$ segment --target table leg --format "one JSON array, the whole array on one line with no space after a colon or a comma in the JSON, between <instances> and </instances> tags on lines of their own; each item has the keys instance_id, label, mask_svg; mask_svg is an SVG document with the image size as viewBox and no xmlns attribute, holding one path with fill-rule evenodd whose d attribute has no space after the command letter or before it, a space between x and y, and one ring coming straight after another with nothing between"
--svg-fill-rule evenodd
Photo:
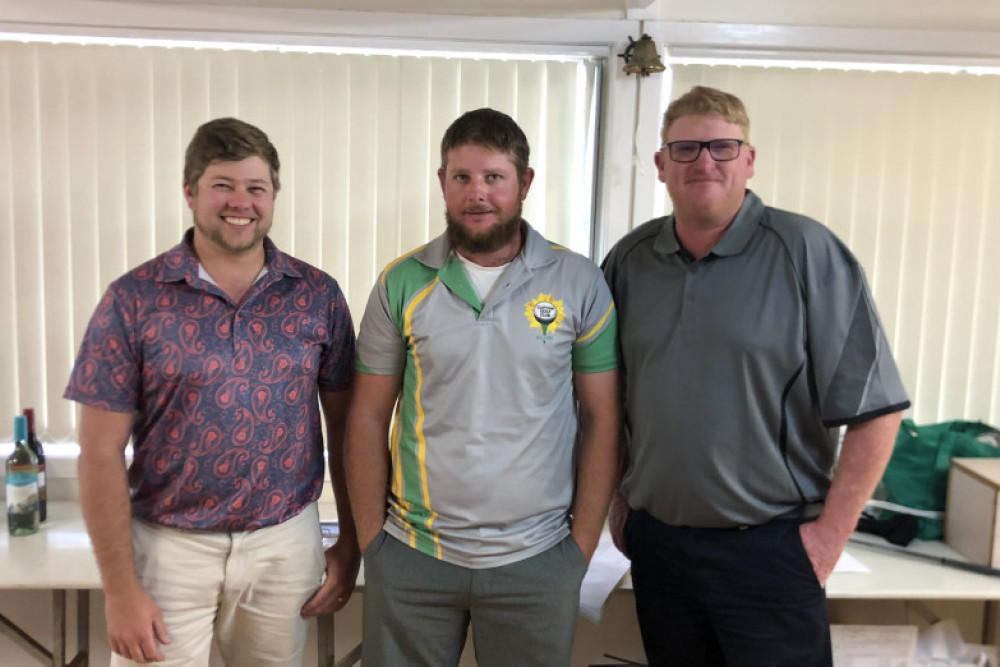
<instances>
[{"instance_id":1,"label":"table leg","mask_svg":"<svg viewBox=\"0 0 1000 667\"><path fill-rule=\"evenodd\" d=\"M89 667L89 590L85 589L78 589L76 593L77 599L77 655L73 662L74 667Z\"/></svg>"},{"instance_id":2,"label":"table leg","mask_svg":"<svg viewBox=\"0 0 1000 667\"><path fill-rule=\"evenodd\" d=\"M319 667L331 667L334 663L335 656L334 635L334 618L333 614L323 614L316 617L317 626L318 652L318 663Z\"/></svg>"},{"instance_id":3,"label":"table leg","mask_svg":"<svg viewBox=\"0 0 1000 667\"><path fill-rule=\"evenodd\" d=\"M333 667L351 667L361 662L362 644L359 643L343 658L339 661L335 663Z\"/></svg>"},{"instance_id":4,"label":"table leg","mask_svg":"<svg viewBox=\"0 0 1000 667\"><path fill-rule=\"evenodd\" d=\"M61 589L53 590L53 645L51 663L53 667L64 667L65 663L65 648L66 610L65 606L66 596L66 591Z\"/></svg>"},{"instance_id":5,"label":"table leg","mask_svg":"<svg viewBox=\"0 0 1000 667\"><path fill-rule=\"evenodd\" d=\"M22 629L1 613L0 615L0 634L7 637L42 664L47 664L51 662L52 654L43 646Z\"/></svg>"},{"instance_id":6,"label":"table leg","mask_svg":"<svg viewBox=\"0 0 1000 667\"><path fill-rule=\"evenodd\" d=\"M1000 603L996 600L987 600L984 602L983 617L982 642L986 645L996 645L998 638L998 622L1000 622L1000 608Z\"/></svg>"},{"instance_id":7,"label":"table leg","mask_svg":"<svg viewBox=\"0 0 1000 667\"><path fill-rule=\"evenodd\" d=\"M65 589L55 589L52 598L52 650L50 651L2 614L0 614L0 634L7 636L41 663L55 667L89 667L89 591L85 589L76 589L77 615L77 649L71 661L66 663L66 632L67 598Z\"/></svg>"}]
</instances>

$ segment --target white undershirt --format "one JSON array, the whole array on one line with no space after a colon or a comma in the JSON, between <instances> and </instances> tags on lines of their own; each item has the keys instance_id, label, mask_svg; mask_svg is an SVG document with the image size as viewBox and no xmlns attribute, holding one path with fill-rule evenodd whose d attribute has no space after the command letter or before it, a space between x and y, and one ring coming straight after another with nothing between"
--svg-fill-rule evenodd
<instances>
[{"instance_id":1,"label":"white undershirt","mask_svg":"<svg viewBox=\"0 0 1000 667\"><path fill-rule=\"evenodd\" d=\"M486 267L479 265L456 252L456 255L465 268L468 276L481 302L485 302L486 298L492 289L495 283L508 263L495 267Z\"/></svg>"},{"instance_id":2,"label":"white undershirt","mask_svg":"<svg viewBox=\"0 0 1000 667\"><path fill-rule=\"evenodd\" d=\"M199 276L202 279L218 287L218 285L214 279L210 275L201 263L199 262L198 266ZM260 271L254 279L254 284L269 272L266 264L262 266Z\"/></svg>"}]
</instances>

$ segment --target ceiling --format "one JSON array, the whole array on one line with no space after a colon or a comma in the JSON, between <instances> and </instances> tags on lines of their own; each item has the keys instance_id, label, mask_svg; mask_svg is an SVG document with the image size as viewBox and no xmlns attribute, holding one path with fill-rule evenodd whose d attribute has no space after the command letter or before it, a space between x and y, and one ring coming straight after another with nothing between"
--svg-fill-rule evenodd
<instances>
[{"instance_id":1,"label":"ceiling","mask_svg":"<svg viewBox=\"0 0 1000 667\"><path fill-rule=\"evenodd\" d=\"M815 0L502 0L305 0L145 0L155 4L180 4L339 10L489 16L608 18L629 18L718 23L797 25L840 27L1000 32L1000 0L838 0L834 2Z\"/></svg>"}]
</instances>

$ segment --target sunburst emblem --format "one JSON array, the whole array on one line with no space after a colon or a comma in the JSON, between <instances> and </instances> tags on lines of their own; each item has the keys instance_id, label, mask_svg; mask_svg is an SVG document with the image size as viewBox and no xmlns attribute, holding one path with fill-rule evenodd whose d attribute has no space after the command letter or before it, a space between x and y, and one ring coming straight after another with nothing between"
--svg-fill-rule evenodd
<instances>
[{"instance_id":1,"label":"sunburst emblem","mask_svg":"<svg viewBox=\"0 0 1000 667\"><path fill-rule=\"evenodd\" d=\"M525 315L530 323L530 327L540 329L544 338L552 331L556 330L562 323L564 319L563 301L554 299L551 294L540 293L537 298L525 304Z\"/></svg>"}]
</instances>

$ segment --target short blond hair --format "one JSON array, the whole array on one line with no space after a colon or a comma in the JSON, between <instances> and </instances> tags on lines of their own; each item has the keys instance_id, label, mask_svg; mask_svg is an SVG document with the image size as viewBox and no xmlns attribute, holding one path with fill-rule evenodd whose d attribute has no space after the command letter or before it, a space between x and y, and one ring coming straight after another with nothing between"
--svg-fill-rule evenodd
<instances>
[{"instance_id":1,"label":"short blond hair","mask_svg":"<svg viewBox=\"0 0 1000 667\"><path fill-rule=\"evenodd\" d=\"M736 96L714 88L703 86L695 86L685 94L671 102L664 114L661 136L662 144L666 144L669 129L675 121L684 116L693 115L720 115L725 121L739 126L744 134L744 139L749 142L749 119L743 102Z\"/></svg>"}]
</instances>

